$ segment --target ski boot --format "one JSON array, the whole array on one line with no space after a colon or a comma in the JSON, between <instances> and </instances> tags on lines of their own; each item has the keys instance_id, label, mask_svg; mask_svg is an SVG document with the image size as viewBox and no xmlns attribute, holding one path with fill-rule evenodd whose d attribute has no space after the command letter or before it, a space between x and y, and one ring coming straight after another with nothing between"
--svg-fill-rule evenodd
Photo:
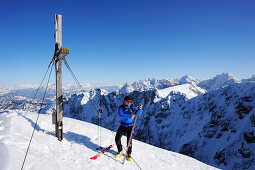
<instances>
[{"instance_id":1,"label":"ski boot","mask_svg":"<svg viewBox=\"0 0 255 170\"><path fill-rule=\"evenodd\" d=\"M131 155L127 155L126 157L127 161L132 161L132 159Z\"/></svg>"},{"instance_id":2,"label":"ski boot","mask_svg":"<svg viewBox=\"0 0 255 170\"><path fill-rule=\"evenodd\" d=\"M115 158L119 158L119 157L123 156L123 152L121 151L122 152L118 152L115 156Z\"/></svg>"}]
</instances>

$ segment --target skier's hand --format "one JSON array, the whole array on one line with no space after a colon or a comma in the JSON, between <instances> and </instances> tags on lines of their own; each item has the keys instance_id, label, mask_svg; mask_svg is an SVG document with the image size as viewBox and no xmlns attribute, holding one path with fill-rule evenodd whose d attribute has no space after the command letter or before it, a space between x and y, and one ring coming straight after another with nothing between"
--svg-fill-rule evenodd
<instances>
[{"instance_id":1,"label":"skier's hand","mask_svg":"<svg viewBox=\"0 0 255 170\"><path fill-rule=\"evenodd\" d=\"M141 103L138 108L138 110L142 110L143 105Z\"/></svg>"},{"instance_id":2,"label":"skier's hand","mask_svg":"<svg viewBox=\"0 0 255 170\"><path fill-rule=\"evenodd\" d=\"M134 118L135 116L136 115L132 114L131 113L130 118Z\"/></svg>"}]
</instances>

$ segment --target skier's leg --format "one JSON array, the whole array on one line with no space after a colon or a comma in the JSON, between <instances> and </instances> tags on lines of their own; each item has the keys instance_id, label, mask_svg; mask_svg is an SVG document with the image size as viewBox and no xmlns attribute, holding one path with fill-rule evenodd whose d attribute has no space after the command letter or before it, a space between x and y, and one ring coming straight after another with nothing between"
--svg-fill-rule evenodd
<instances>
[{"instance_id":1,"label":"skier's leg","mask_svg":"<svg viewBox=\"0 0 255 170\"><path fill-rule=\"evenodd\" d=\"M120 126L117 131L117 133L115 139L116 144L118 149L118 152L121 152L122 150L121 138L125 131L125 127L124 127L120 125Z\"/></svg>"},{"instance_id":2,"label":"skier's leg","mask_svg":"<svg viewBox=\"0 0 255 170\"><path fill-rule=\"evenodd\" d=\"M128 146L132 131L133 127L134 126L131 126L127 128L127 146ZM132 149L132 138L130 144L128 151L127 152L128 155L131 155Z\"/></svg>"}]
</instances>

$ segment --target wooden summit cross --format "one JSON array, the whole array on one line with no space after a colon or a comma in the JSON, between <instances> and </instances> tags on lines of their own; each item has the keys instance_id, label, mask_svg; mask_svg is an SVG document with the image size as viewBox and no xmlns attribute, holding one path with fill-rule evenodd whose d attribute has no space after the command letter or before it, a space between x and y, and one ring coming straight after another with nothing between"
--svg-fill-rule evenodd
<instances>
[{"instance_id":1,"label":"wooden summit cross","mask_svg":"<svg viewBox=\"0 0 255 170\"><path fill-rule=\"evenodd\" d=\"M54 59L56 75L56 114L52 116L56 116L54 119L56 120L52 122L56 123L55 124L56 137L57 137L59 141L62 141L63 137L63 125L62 118L63 120L64 107L62 91L62 60L63 60L65 56L69 54L69 49L67 48L62 47L62 15L56 14L55 15L55 36L54 34L55 40L55 48Z\"/></svg>"}]
</instances>

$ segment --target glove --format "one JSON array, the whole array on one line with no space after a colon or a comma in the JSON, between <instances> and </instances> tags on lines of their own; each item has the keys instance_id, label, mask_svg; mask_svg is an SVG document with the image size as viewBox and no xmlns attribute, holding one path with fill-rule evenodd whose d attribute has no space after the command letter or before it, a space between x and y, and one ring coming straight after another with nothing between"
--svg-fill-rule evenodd
<instances>
[{"instance_id":1,"label":"glove","mask_svg":"<svg viewBox=\"0 0 255 170\"><path fill-rule=\"evenodd\" d=\"M142 110L143 105L141 105L143 104L139 105L138 110Z\"/></svg>"},{"instance_id":2,"label":"glove","mask_svg":"<svg viewBox=\"0 0 255 170\"><path fill-rule=\"evenodd\" d=\"M136 116L134 114L130 114L130 118L134 118Z\"/></svg>"}]
</instances>

